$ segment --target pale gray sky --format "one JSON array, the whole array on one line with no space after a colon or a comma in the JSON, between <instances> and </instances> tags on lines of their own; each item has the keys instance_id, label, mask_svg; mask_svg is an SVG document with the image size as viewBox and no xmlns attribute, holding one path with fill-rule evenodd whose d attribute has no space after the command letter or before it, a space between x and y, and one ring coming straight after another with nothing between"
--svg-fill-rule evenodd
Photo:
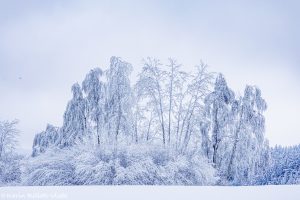
<instances>
[{"instance_id":1,"label":"pale gray sky","mask_svg":"<svg viewBox=\"0 0 300 200\"><path fill-rule=\"evenodd\" d=\"M36 133L45 129L47 122L60 127L66 105L71 96L70 87L75 81L81 83L86 73L95 66L106 68L112 55L118 56L133 64L135 74L141 70L141 59L148 56L160 58L164 62L169 57L175 58L186 67L187 72L202 59L211 66L210 71L221 72L225 75L229 86L241 95L246 84L254 84L262 89L262 93L268 104L266 115L266 135L272 144L292 145L300 143L300 128L299 123L300 103L300 55L300 1L176 1L76 1L32 1L0 0L0 120L16 118L20 120L19 129L21 130L20 143L23 148L31 148L33 138Z\"/></svg>"}]
</instances>

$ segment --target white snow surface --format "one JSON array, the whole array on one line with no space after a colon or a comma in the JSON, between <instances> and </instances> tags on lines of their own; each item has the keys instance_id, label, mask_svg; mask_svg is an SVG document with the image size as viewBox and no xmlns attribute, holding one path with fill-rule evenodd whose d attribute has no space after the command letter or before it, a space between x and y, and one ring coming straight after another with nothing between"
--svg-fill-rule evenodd
<instances>
[{"instance_id":1,"label":"white snow surface","mask_svg":"<svg viewBox=\"0 0 300 200\"><path fill-rule=\"evenodd\" d=\"M108 199L126 199L135 200L170 199L175 200L179 199L198 200L204 199L215 200L258 200L279 200L283 199L288 200L297 200L300 196L300 185L285 185L283 186L243 186L239 187L207 186L186 186L188 187L180 186L81 186L75 187L69 186L57 187L53 186L33 187L4 187L0 188L0 199L6 200L15 199L33 199L37 200L42 199L56 199L63 200L70 199L74 200L81 199L95 200Z\"/></svg>"}]
</instances>

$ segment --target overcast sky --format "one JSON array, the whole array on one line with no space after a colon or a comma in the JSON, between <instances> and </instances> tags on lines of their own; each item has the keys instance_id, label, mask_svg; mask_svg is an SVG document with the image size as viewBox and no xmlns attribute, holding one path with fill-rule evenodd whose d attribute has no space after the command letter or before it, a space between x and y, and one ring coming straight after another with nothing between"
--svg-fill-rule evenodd
<instances>
[{"instance_id":1,"label":"overcast sky","mask_svg":"<svg viewBox=\"0 0 300 200\"><path fill-rule=\"evenodd\" d=\"M119 56L133 65L135 74L141 70L141 59L148 56L160 58L163 63L169 57L176 58L188 71L202 60L210 66L210 70L224 74L230 87L237 93L242 94L246 84L256 85L262 90L262 94L269 106L266 114L266 135L272 144L291 145L300 143L300 78L300 1L208 1L113 1L58 1L53 0L37 1L0 0L0 120L11 120L16 118L20 120L18 127L21 131L20 142L22 148L31 148L33 138L35 134L45 129L48 122L57 126L62 126L63 114L67 103L71 96L70 86L76 82L81 83L87 72L95 66L107 68L111 55Z\"/></svg>"}]
</instances>

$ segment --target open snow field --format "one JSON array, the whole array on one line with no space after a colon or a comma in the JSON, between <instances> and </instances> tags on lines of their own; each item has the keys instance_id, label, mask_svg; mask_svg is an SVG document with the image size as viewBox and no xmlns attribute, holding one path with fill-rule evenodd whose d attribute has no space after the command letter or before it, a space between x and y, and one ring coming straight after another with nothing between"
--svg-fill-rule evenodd
<instances>
[{"instance_id":1,"label":"open snow field","mask_svg":"<svg viewBox=\"0 0 300 200\"><path fill-rule=\"evenodd\" d=\"M69 199L76 200L78 199L91 200L95 199L100 200L120 199L141 200L156 200L163 199L182 200L180 199L189 200L199 200L203 199L214 200L279 200L300 200L300 185L294 185L292 186L260 186L238 187L222 187L214 186L210 187L202 186L201 187L195 186L188 187L158 186L78 186L68 187L70 186L60 187L4 187L0 188L0 200L24 199L37 200L43 199L64 200Z\"/></svg>"}]
</instances>

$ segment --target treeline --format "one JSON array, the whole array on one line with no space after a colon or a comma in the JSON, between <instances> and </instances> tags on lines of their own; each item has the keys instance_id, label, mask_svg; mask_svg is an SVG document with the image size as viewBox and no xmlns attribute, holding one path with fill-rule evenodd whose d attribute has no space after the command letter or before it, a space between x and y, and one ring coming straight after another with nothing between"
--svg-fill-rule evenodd
<instances>
[{"instance_id":1,"label":"treeline","mask_svg":"<svg viewBox=\"0 0 300 200\"><path fill-rule=\"evenodd\" d=\"M266 185L267 184L277 185L294 184L300 184L300 145L294 145L296 146L284 147L280 146L276 146L270 150L271 157L271 161L266 171L258 180L258 184Z\"/></svg>"}]
</instances>

